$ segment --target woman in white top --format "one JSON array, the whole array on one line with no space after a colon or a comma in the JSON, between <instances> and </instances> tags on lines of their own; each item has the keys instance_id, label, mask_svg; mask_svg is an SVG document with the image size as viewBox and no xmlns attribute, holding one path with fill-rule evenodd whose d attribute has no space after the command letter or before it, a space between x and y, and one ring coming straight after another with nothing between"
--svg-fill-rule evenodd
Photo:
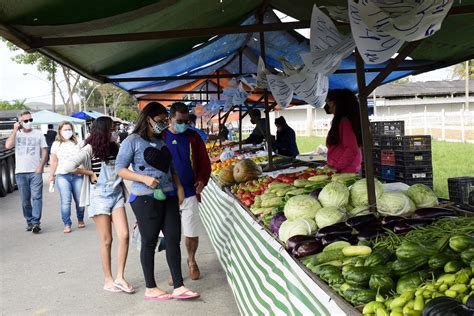
<instances>
[{"instance_id":1,"label":"woman in white top","mask_svg":"<svg viewBox=\"0 0 474 316\"><path fill-rule=\"evenodd\" d=\"M74 198L78 223L78 228L85 228L84 217L84 208L79 204L83 178L80 174L73 173L69 173L65 170L64 165L66 163L80 151L80 146L74 134L72 122L63 122L59 125L57 137L51 148L50 167L50 182L55 183L60 193L61 205L61 215L64 226L64 233L70 233L72 230L71 211L72 197Z\"/></svg>"}]
</instances>

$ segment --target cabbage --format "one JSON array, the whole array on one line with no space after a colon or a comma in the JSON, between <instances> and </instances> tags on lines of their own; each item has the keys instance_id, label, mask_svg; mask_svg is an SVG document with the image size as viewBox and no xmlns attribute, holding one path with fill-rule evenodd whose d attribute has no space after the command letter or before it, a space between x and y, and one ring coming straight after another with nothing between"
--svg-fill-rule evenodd
<instances>
[{"instance_id":1,"label":"cabbage","mask_svg":"<svg viewBox=\"0 0 474 316\"><path fill-rule=\"evenodd\" d=\"M317 229L316 224L313 219L309 219L300 218L292 221L288 220L282 223L279 230L279 239L285 243L286 243L289 238L296 235L309 235Z\"/></svg>"},{"instance_id":2,"label":"cabbage","mask_svg":"<svg viewBox=\"0 0 474 316\"><path fill-rule=\"evenodd\" d=\"M407 190L407 194L415 203L416 207L420 208L427 207L431 207L435 206L439 204L437 197L433 191L427 186L423 184L414 184Z\"/></svg>"},{"instance_id":3,"label":"cabbage","mask_svg":"<svg viewBox=\"0 0 474 316\"><path fill-rule=\"evenodd\" d=\"M284 213L288 220L294 220L300 218L314 219L317 212L322 207L318 201L309 195L297 195L299 196L294 196L289 199L285 205L284 209Z\"/></svg>"},{"instance_id":4,"label":"cabbage","mask_svg":"<svg viewBox=\"0 0 474 316\"><path fill-rule=\"evenodd\" d=\"M348 184L352 184L356 180L358 175L355 173L342 173L338 174L334 174L331 179L331 181L335 182L339 182L347 186Z\"/></svg>"},{"instance_id":5,"label":"cabbage","mask_svg":"<svg viewBox=\"0 0 474 316\"><path fill-rule=\"evenodd\" d=\"M318 198L323 207L333 206L337 207L341 207L349 203L350 190L343 184L338 182L331 182L325 186L319 194Z\"/></svg>"},{"instance_id":6,"label":"cabbage","mask_svg":"<svg viewBox=\"0 0 474 316\"><path fill-rule=\"evenodd\" d=\"M344 210L340 208L333 206L329 206L321 209L320 209L316 215L315 220L318 227L321 228L335 224L341 222L345 220L346 214Z\"/></svg>"},{"instance_id":7,"label":"cabbage","mask_svg":"<svg viewBox=\"0 0 474 316\"><path fill-rule=\"evenodd\" d=\"M350 217L357 216L366 215L371 212L370 211L368 206L359 206L352 209L347 209Z\"/></svg>"},{"instance_id":8,"label":"cabbage","mask_svg":"<svg viewBox=\"0 0 474 316\"><path fill-rule=\"evenodd\" d=\"M350 192L350 200L351 204L355 207L362 206L369 206L368 200L367 185L366 179L362 179L355 182L352 186ZM374 180L375 184L375 188L376 200L382 195L383 191L383 186L381 182L375 179Z\"/></svg>"},{"instance_id":9,"label":"cabbage","mask_svg":"<svg viewBox=\"0 0 474 316\"><path fill-rule=\"evenodd\" d=\"M287 220L283 212L278 212L280 213L275 214L270 221L269 226L270 231L275 235L277 235L278 237L280 227L283 222Z\"/></svg>"},{"instance_id":10,"label":"cabbage","mask_svg":"<svg viewBox=\"0 0 474 316\"><path fill-rule=\"evenodd\" d=\"M415 205L408 196L400 192L384 192L381 196L377 202L377 208L379 213L385 215L398 216L415 211L416 208Z\"/></svg>"}]
</instances>

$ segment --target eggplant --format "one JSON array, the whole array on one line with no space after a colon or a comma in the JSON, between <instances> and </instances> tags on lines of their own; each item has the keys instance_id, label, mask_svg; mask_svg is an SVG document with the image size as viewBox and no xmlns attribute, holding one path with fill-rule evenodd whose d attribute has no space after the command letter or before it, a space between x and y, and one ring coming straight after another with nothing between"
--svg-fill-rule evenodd
<instances>
[{"instance_id":1,"label":"eggplant","mask_svg":"<svg viewBox=\"0 0 474 316\"><path fill-rule=\"evenodd\" d=\"M427 208L421 208L416 210L413 216L413 218L417 219L430 218L451 217L456 217L456 212L453 212L455 211L444 208L429 207Z\"/></svg>"},{"instance_id":2,"label":"eggplant","mask_svg":"<svg viewBox=\"0 0 474 316\"><path fill-rule=\"evenodd\" d=\"M414 228L410 226L403 221L399 221L394 225L393 230L396 234L403 234L408 232Z\"/></svg>"},{"instance_id":3,"label":"eggplant","mask_svg":"<svg viewBox=\"0 0 474 316\"><path fill-rule=\"evenodd\" d=\"M299 258L304 257L318 253L322 251L323 247L322 243L320 240L316 239L311 239L313 240L308 240L301 243L295 248L296 252L293 249L293 254L297 257Z\"/></svg>"},{"instance_id":4,"label":"eggplant","mask_svg":"<svg viewBox=\"0 0 474 316\"><path fill-rule=\"evenodd\" d=\"M345 223L339 223L328 226L327 226L318 230L315 236L318 238L320 238L324 237L328 235L339 234L351 234L352 232L352 228L348 227Z\"/></svg>"},{"instance_id":5,"label":"eggplant","mask_svg":"<svg viewBox=\"0 0 474 316\"><path fill-rule=\"evenodd\" d=\"M424 227L432 223L435 219L431 218L426 218L420 219L408 218L410 219L405 219L397 222L397 223L394 227L394 232L398 234L402 234L407 232L413 229L413 228Z\"/></svg>"},{"instance_id":6,"label":"eggplant","mask_svg":"<svg viewBox=\"0 0 474 316\"><path fill-rule=\"evenodd\" d=\"M374 239L378 237L386 235L386 233L384 229L380 226L375 226L373 227L368 227L359 231L359 235L358 233L357 238L360 242L360 240L369 240Z\"/></svg>"},{"instance_id":7,"label":"eggplant","mask_svg":"<svg viewBox=\"0 0 474 316\"><path fill-rule=\"evenodd\" d=\"M387 216L383 218L381 222L382 223L382 227L393 231L395 226L401 221L406 219L404 217L396 216Z\"/></svg>"},{"instance_id":8,"label":"eggplant","mask_svg":"<svg viewBox=\"0 0 474 316\"><path fill-rule=\"evenodd\" d=\"M347 233L345 234L332 234L322 237L321 241L323 246L325 246L336 241L346 241L352 244L354 243L355 239L355 238L351 233Z\"/></svg>"},{"instance_id":9,"label":"eggplant","mask_svg":"<svg viewBox=\"0 0 474 316\"><path fill-rule=\"evenodd\" d=\"M377 217L373 214L367 214L369 215L356 216L349 219L345 222L346 225L352 228L358 229L367 225L371 225L377 221Z\"/></svg>"},{"instance_id":10,"label":"eggplant","mask_svg":"<svg viewBox=\"0 0 474 316\"><path fill-rule=\"evenodd\" d=\"M298 245L305 241L311 240L315 239L314 236L300 235L296 235L294 236L293 236L288 239L286 244L288 252L291 253L292 253L295 248L297 248Z\"/></svg>"}]
</instances>

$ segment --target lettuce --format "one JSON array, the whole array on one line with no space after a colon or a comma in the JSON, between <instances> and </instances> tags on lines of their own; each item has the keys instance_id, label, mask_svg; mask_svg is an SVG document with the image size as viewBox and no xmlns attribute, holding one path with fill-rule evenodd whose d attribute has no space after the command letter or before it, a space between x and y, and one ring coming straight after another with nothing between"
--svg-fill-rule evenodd
<instances>
[{"instance_id":1,"label":"lettuce","mask_svg":"<svg viewBox=\"0 0 474 316\"><path fill-rule=\"evenodd\" d=\"M320 209L316 215L315 220L318 227L318 228L322 228L328 226L344 221L346 217L346 213L343 209L333 206L329 206L321 209Z\"/></svg>"},{"instance_id":2,"label":"lettuce","mask_svg":"<svg viewBox=\"0 0 474 316\"><path fill-rule=\"evenodd\" d=\"M351 205L355 207L364 206L369 206L368 201L367 184L366 179L362 179L355 182L352 186L350 190L350 199ZM376 200L382 195L383 191L383 186L381 182L375 179L374 180L375 184L375 188Z\"/></svg>"},{"instance_id":3,"label":"lettuce","mask_svg":"<svg viewBox=\"0 0 474 316\"><path fill-rule=\"evenodd\" d=\"M377 202L377 208L379 213L384 215L397 216L403 215L412 212L416 209L415 205L411 199L403 193L399 192L385 192L380 197Z\"/></svg>"},{"instance_id":4,"label":"lettuce","mask_svg":"<svg viewBox=\"0 0 474 316\"><path fill-rule=\"evenodd\" d=\"M289 220L282 223L279 230L279 238L282 242L286 243L289 238L296 235L310 235L314 231L315 231L317 227L315 222L311 219L300 218L293 221Z\"/></svg>"},{"instance_id":5,"label":"lettuce","mask_svg":"<svg viewBox=\"0 0 474 316\"><path fill-rule=\"evenodd\" d=\"M336 207L342 207L349 203L350 192L348 188L343 184L339 182L331 182L324 187L319 194L318 199L324 208L325 207L333 206Z\"/></svg>"},{"instance_id":6,"label":"lettuce","mask_svg":"<svg viewBox=\"0 0 474 316\"><path fill-rule=\"evenodd\" d=\"M309 195L297 195L299 196L294 196L290 198L287 202L284 207L284 213L288 220L295 220L299 218L304 218L313 220L315 216L318 211L322 207L318 201Z\"/></svg>"},{"instance_id":7,"label":"lettuce","mask_svg":"<svg viewBox=\"0 0 474 316\"><path fill-rule=\"evenodd\" d=\"M433 191L427 186L423 184L414 184L407 190L407 194L414 202L417 208L431 207L435 206L439 204L437 197Z\"/></svg>"}]
</instances>

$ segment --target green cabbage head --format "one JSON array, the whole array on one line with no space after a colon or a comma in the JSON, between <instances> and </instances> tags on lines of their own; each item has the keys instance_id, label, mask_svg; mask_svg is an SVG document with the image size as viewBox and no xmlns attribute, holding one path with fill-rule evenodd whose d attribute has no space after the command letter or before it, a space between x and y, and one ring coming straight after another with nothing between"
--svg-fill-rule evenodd
<instances>
[{"instance_id":1,"label":"green cabbage head","mask_svg":"<svg viewBox=\"0 0 474 316\"><path fill-rule=\"evenodd\" d=\"M284 207L284 214L288 220L295 220L299 218L305 218L313 220L316 214L322 207L318 201L314 198L309 195L297 195L299 196L294 196L289 199L286 203Z\"/></svg>"},{"instance_id":2,"label":"green cabbage head","mask_svg":"<svg viewBox=\"0 0 474 316\"><path fill-rule=\"evenodd\" d=\"M433 191L427 186L423 184L414 184L407 190L407 194L414 202L417 208L431 207L435 206L439 204L437 197Z\"/></svg>"},{"instance_id":3,"label":"green cabbage head","mask_svg":"<svg viewBox=\"0 0 474 316\"><path fill-rule=\"evenodd\" d=\"M318 227L318 228L322 228L328 226L344 221L346 218L346 213L343 209L333 206L329 206L321 209L320 209L316 215L315 220Z\"/></svg>"},{"instance_id":4,"label":"green cabbage head","mask_svg":"<svg viewBox=\"0 0 474 316\"><path fill-rule=\"evenodd\" d=\"M415 211L416 207L412 200L402 192L384 192L378 200L377 203L377 209L380 214L394 216L398 216L406 214Z\"/></svg>"},{"instance_id":5,"label":"green cabbage head","mask_svg":"<svg viewBox=\"0 0 474 316\"><path fill-rule=\"evenodd\" d=\"M316 230L317 227L315 222L311 219L300 218L292 221L291 220L287 220L281 224L279 231L279 238L282 242L286 243L289 238L296 235L309 235Z\"/></svg>"},{"instance_id":6,"label":"green cabbage head","mask_svg":"<svg viewBox=\"0 0 474 316\"><path fill-rule=\"evenodd\" d=\"M331 206L338 207L342 207L350 202L349 201L350 191L345 185L339 182L330 182L323 188L319 194L318 199L324 208L325 207Z\"/></svg>"},{"instance_id":7,"label":"green cabbage head","mask_svg":"<svg viewBox=\"0 0 474 316\"><path fill-rule=\"evenodd\" d=\"M353 207L368 206L367 182L366 179L362 179L355 182L352 186L350 190L350 201ZM375 179L374 178L375 186L376 199L380 198L383 192L383 186L381 182Z\"/></svg>"}]
</instances>

